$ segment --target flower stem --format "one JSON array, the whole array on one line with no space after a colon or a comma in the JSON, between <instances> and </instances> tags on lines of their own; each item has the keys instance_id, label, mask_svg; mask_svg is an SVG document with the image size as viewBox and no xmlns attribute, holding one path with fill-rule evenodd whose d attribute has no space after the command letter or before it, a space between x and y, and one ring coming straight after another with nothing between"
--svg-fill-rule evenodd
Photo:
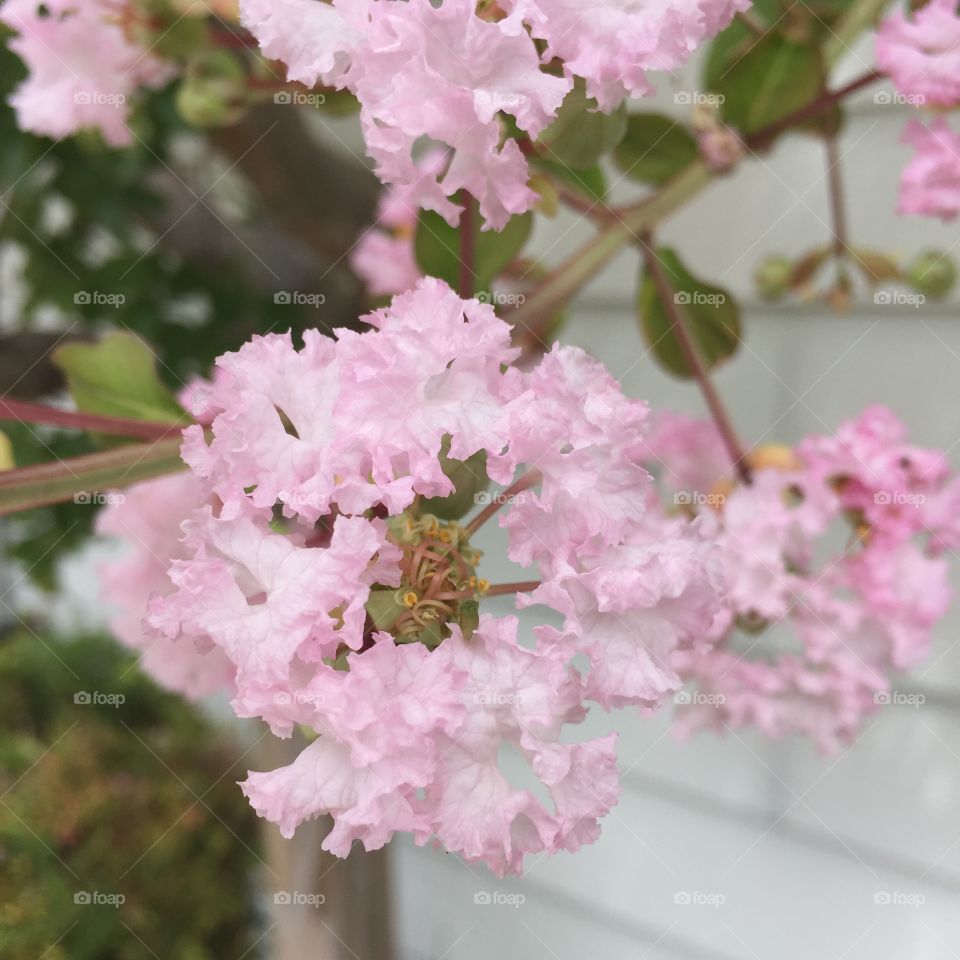
<instances>
[{"instance_id":1,"label":"flower stem","mask_svg":"<svg viewBox=\"0 0 960 960\"><path fill-rule=\"evenodd\" d=\"M687 327L685 320L674 299L674 292L654 251L645 239L641 243L646 269L654 284L673 333L686 362L699 386L738 476L745 483L750 483L751 477L744 448L737 435L729 415L710 377Z\"/></svg>"},{"instance_id":2,"label":"flower stem","mask_svg":"<svg viewBox=\"0 0 960 960\"><path fill-rule=\"evenodd\" d=\"M67 411L6 397L0 397L0 420L65 427L73 429L94 431L117 436L146 440L158 440L177 436L182 432L183 425L146 421L80 412Z\"/></svg>"},{"instance_id":3,"label":"flower stem","mask_svg":"<svg viewBox=\"0 0 960 960\"><path fill-rule=\"evenodd\" d=\"M468 192L462 191L462 209L459 227L460 241L459 261L460 265L458 289L459 296L463 299L469 299L473 297L475 292L476 226L476 205L472 196Z\"/></svg>"},{"instance_id":4,"label":"flower stem","mask_svg":"<svg viewBox=\"0 0 960 960\"><path fill-rule=\"evenodd\" d=\"M493 585L484 593L484 597L489 597L521 593L532 592L541 585L541 581L527 581Z\"/></svg>"},{"instance_id":5,"label":"flower stem","mask_svg":"<svg viewBox=\"0 0 960 960\"><path fill-rule=\"evenodd\" d=\"M847 217L843 186L841 163L836 135L832 134L827 136L825 141L827 154L828 179L834 254L839 261L845 260L849 249Z\"/></svg>"},{"instance_id":6,"label":"flower stem","mask_svg":"<svg viewBox=\"0 0 960 960\"><path fill-rule=\"evenodd\" d=\"M509 487L501 493L495 495L489 504L468 523L462 528L467 539L478 530L506 504L514 497L540 482L541 477L538 471L531 470L521 476Z\"/></svg>"}]
</instances>

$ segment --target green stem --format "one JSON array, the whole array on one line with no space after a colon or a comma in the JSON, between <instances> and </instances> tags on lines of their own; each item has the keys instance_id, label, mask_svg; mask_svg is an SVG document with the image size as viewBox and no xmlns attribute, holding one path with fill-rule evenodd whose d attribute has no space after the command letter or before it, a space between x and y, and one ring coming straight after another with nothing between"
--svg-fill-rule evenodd
<instances>
[{"instance_id":1,"label":"green stem","mask_svg":"<svg viewBox=\"0 0 960 960\"><path fill-rule=\"evenodd\" d=\"M704 162L698 160L690 164L661 190L639 205L619 211L617 221L602 229L588 244L549 273L541 285L513 313L511 319L518 332L518 340L524 347L535 348L542 346L544 332L549 324L552 313L562 306L624 247L638 240L641 236L703 189L713 179L713 173Z\"/></svg>"},{"instance_id":2,"label":"green stem","mask_svg":"<svg viewBox=\"0 0 960 960\"><path fill-rule=\"evenodd\" d=\"M186 469L179 453L181 441L178 437L147 444L130 444L110 451L49 463L0 472L0 515L73 500L79 503L94 504L98 501L94 495ZM84 499L77 499L77 494L85 494Z\"/></svg>"}]
</instances>

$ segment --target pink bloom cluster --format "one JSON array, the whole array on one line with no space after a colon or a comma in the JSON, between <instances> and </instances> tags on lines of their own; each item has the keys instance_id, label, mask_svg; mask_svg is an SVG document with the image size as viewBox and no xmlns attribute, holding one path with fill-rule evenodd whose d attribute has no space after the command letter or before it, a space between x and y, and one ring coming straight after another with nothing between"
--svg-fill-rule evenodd
<instances>
[{"instance_id":1,"label":"pink bloom cluster","mask_svg":"<svg viewBox=\"0 0 960 960\"><path fill-rule=\"evenodd\" d=\"M960 15L955 0L931 0L909 17L902 11L895 12L884 21L877 35L876 56L879 70L889 76L900 94L916 104L951 106L960 105Z\"/></svg>"},{"instance_id":2,"label":"pink bloom cluster","mask_svg":"<svg viewBox=\"0 0 960 960\"><path fill-rule=\"evenodd\" d=\"M825 752L851 740L888 693L892 675L915 667L928 654L931 630L946 612L950 597L943 550L956 544L957 484L940 453L911 446L901 423L888 410L874 406L830 436L809 437L795 450L771 448L756 450L751 484L734 484L722 469L709 478L698 466L697 451L720 451L719 438L708 441L711 425L675 416L659 423L650 440L651 463L661 463L674 485L674 503L695 514L722 550L728 581L726 609L715 625L714 644L695 654L681 652L674 657L679 674L693 683L693 692L683 694L679 720L681 731L754 725L771 738L798 732L810 736Z\"/></svg>"},{"instance_id":3,"label":"pink bloom cluster","mask_svg":"<svg viewBox=\"0 0 960 960\"><path fill-rule=\"evenodd\" d=\"M6 0L0 8L0 21L17 34L9 42L10 48L19 55L31 72L10 98L22 129L59 139L87 128L100 129L109 144L120 147L133 142L127 123L131 100L138 87L161 87L172 75L173 67L130 41L117 19L117 7L108 0Z\"/></svg>"},{"instance_id":4,"label":"pink bloom cluster","mask_svg":"<svg viewBox=\"0 0 960 960\"><path fill-rule=\"evenodd\" d=\"M356 839L372 850L401 830L503 873L520 870L525 854L574 849L593 840L618 794L614 736L575 743L567 734L594 701L604 707L653 706L682 684L671 659L677 651L702 649L719 609L720 573L716 551L696 527L646 510L653 484L641 462L648 417L646 405L626 398L606 370L578 349L557 347L529 372L511 367L510 330L486 304L461 300L441 281L428 279L369 317L367 332L337 331L335 340L308 332L299 351L288 336L262 336L219 360L212 383L194 386L186 400L201 424L186 431L183 452L193 474L164 484L187 484L179 543L160 543L137 509L151 509L168 490L151 483L109 513L101 528L134 536L140 544L129 569L136 584L157 584L145 628L168 659L182 657L193 671L198 653L228 664L236 713L263 719L278 737L306 729L313 740L290 767L251 775L242 787L256 810L290 835L302 821L328 812L336 821L325 848L344 856ZM492 479L513 489L501 511L512 560L539 572L539 587L517 585L521 606L547 605L550 620L520 640L517 619L478 612L488 586L476 574L481 555L469 542L472 529L423 511L424 498L444 498L456 492L450 477L480 471L478 453ZM549 802L511 783L499 766L505 744L525 758ZM152 552L173 557L166 584L158 584Z\"/></svg>"},{"instance_id":5,"label":"pink bloom cluster","mask_svg":"<svg viewBox=\"0 0 960 960\"><path fill-rule=\"evenodd\" d=\"M945 118L940 118L928 128L918 121L911 122L906 129L903 141L915 148L916 153L904 170L901 179L898 209L902 213L952 220L960 213L960 135L953 130Z\"/></svg>"},{"instance_id":6,"label":"pink bloom cluster","mask_svg":"<svg viewBox=\"0 0 960 960\"><path fill-rule=\"evenodd\" d=\"M508 15L499 20L480 17L475 0L408 0L402 4L386 0L241 0L241 18L268 57L285 62L289 79L312 87L319 83L349 89L359 98L366 144L382 181L415 187L414 204L440 213L455 225L460 209L449 199L462 188L477 198L486 225L500 230L510 216L530 210L537 197L527 184L527 165L515 140L505 136L497 116L506 114L529 136L535 139L555 115L576 76L582 76L603 110L613 109L627 94L642 95L651 91L644 72L677 68L700 43L719 32L749 0L670 0L666 3L637 0L606 0L589 6L570 0L509 0L501 5ZM446 144L451 150L448 164L425 178L413 158L419 141ZM565 61L563 78L541 69L554 56ZM542 59L533 38L546 40L549 48Z\"/></svg>"}]
</instances>

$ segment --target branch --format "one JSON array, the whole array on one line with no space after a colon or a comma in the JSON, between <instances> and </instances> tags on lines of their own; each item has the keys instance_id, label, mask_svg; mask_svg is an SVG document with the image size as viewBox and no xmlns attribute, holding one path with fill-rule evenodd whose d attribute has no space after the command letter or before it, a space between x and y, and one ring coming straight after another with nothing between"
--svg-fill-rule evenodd
<instances>
[{"instance_id":1,"label":"branch","mask_svg":"<svg viewBox=\"0 0 960 960\"><path fill-rule=\"evenodd\" d=\"M745 450L736 433L728 413L712 382L688 329L682 313L675 303L674 294L660 262L648 242L642 241L642 250L646 269L654 283L659 298L670 322L670 328L676 339L686 362L699 386L738 476L745 483L750 483L751 477Z\"/></svg>"},{"instance_id":2,"label":"branch","mask_svg":"<svg viewBox=\"0 0 960 960\"><path fill-rule=\"evenodd\" d=\"M179 436L184 425L146 421L80 412L62 410L48 406L16 400L10 397L0 396L0 421L12 421L31 424L43 424L71 429L95 431L121 437L127 437L144 440L159 440Z\"/></svg>"}]
</instances>

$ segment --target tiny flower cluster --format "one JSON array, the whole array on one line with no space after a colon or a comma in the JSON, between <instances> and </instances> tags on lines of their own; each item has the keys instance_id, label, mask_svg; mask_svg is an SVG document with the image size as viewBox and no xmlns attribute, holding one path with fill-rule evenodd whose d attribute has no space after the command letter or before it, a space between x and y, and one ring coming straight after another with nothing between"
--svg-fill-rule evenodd
<instances>
[{"instance_id":1,"label":"tiny flower cluster","mask_svg":"<svg viewBox=\"0 0 960 960\"><path fill-rule=\"evenodd\" d=\"M714 626L714 644L698 654L679 653L675 658L678 672L695 685L698 693L679 709L682 731L754 725L771 738L801 732L829 752L852 739L889 689L892 674L913 668L928 655L932 629L945 614L950 600L945 553L957 544L957 484L940 453L909 445L903 425L885 408L873 407L832 435L808 437L796 448L762 447L748 456L753 467L750 484L732 482L728 470L708 468L721 464L722 446L712 425L674 415L661 418L650 438L650 463L661 464L667 486L703 494L673 498L687 512L695 511L722 551L728 582L725 610Z\"/></svg>"},{"instance_id":2,"label":"tiny flower cluster","mask_svg":"<svg viewBox=\"0 0 960 960\"><path fill-rule=\"evenodd\" d=\"M877 68L891 79L899 95L909 103L936 109L960 107L960 15L955 0L931 0L910 15L897 10L882 23L876 39ZM952 220L960 211L960 136L941 115L929 128L919 121L910 121L903 140L917 152L902 174L899 203L901 213Z\"/></svg>"},{"instance_id":3,"label":"tiny flower cluster","mask_svg":"<svg viewBox=\"0 0 960 960\"><path fill-rule=\"evenodd\" d=\"M685 62L696 47L719 32L750 0L674 0L651 4L606 0L588 6L574 0L507 0L499 5L471 0L407 0L334 0L329 4L305 0L241 0L241 18L267 56L286 63L289 79L313 87L319 83L348 89L359 98L366 144L381 180L415 191L414 206L436 211L455 225L460 210L450 198L463 189L476 198L486 225L500 230L511 216L530 210L538 197L528 186L527 164L515 139L505 136L500 114L534 140L556 115L576 76L582 78L602 111L613 110L625 97L649 94L648 70L672 70ZM421 140L449 146L448 161L427 176L414 160L414 147ZM544 68L556 59L562 63L562 77ZM547 42L542 56L535 41Z\"/></svg>"},{"instance_id":4,"label":"tiny flower cluster","mask_svg":"<svg viewBox=\"0 0 960 960\"><path fill-rule=\"evenodd\" d=\"M589 705L652 707L682 686L672 656L701 648L718 613L722 583L716 549L694 525L648 512L653 483L642 463L649 410L626 396L603 368L577 348L557 347L529 372L511 366L510 330L487 304L461 300L441 281L427 279L367 319L368 331L338 330L334 340L309 331L299 351L288 336L266 335L219 359L212 381L189 388L185 400L199 424L186 429L183 450L190 476L151 482L106 514L100 529L133 539L133 553L108 572L107 598L133 612L153 587L144 633L129 614L117 623L121 636L148 651L144 664L169 685L197 695L217 679L230 690L237 715L262 718L278 737L305 730L313 741L288 768L251 774L242 787L255 808L290 836L303 820L330 813L335 823L325 848L345 856L356 839L372 850L401 830L503 873L521 869L525 854L574 849L593 840L618 794L614 736L574 743L566 731L585 717ZM469 541L485 512L500 509L512 561L536 569L540 579L495 589L480 576L481 554ZM520 606L546 605L545 622L520 638L517 619L479 612L486 593L516 592ZM512 490L463 526L452 507L489 478ZM525 759L550 803L511 783L499 763L507 743ZM179 537L159 525L174 500L185 518ZM153 557L174 558L165 578Z\"/></svg>"}]
</instances>

